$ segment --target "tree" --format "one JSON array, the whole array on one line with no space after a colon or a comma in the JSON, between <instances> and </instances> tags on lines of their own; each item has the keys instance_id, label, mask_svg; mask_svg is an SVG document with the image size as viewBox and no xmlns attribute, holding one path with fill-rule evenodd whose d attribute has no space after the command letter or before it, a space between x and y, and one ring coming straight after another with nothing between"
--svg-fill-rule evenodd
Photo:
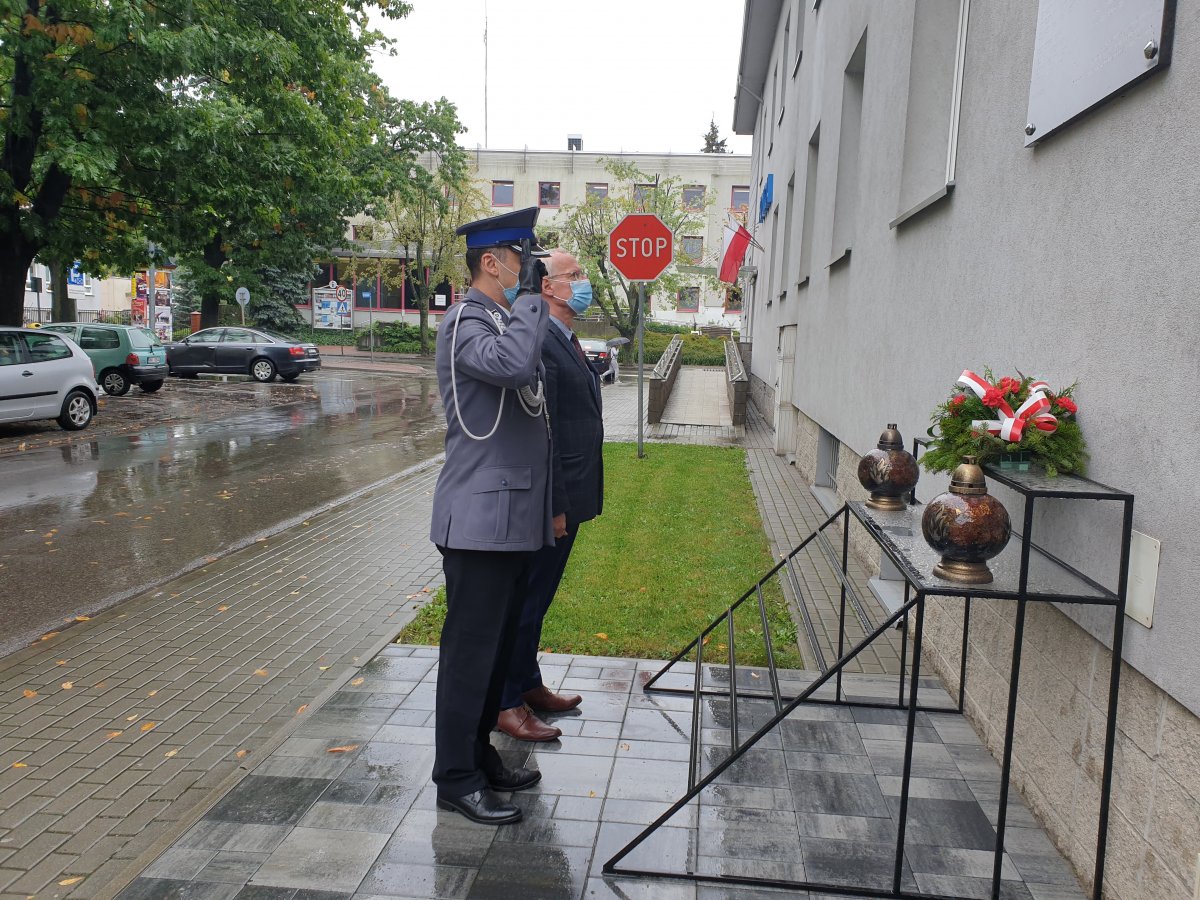
<instances>
[{"instance_id":1,"label":"tree","mask_svg":"<svg viewBox=\"0 0 1200 900\"><path fill-rule=\"evenodd\" d=\"M308 283L318 269L311 261L306 267L298 270L288 270L268 265L258 272L260 289L251 291L247 312L257 326L262 328L295 337L306 324L296 309L296 304L305 302Z\"/></svg>"},{"instance_id":2,"label":"tree","mask_svg":"<svg viewBox=\"0 0 1200 900\"><path fill-rule=\"evenodd\" d=\"M707 133L703 136L704 146L701 151L704 153L726 153L726 139L720 138L718 129L715 123L715 116L710 122L710 127Z\"/></svg>"},{"instance_id":3,"label":"tree","mask_svg":"<svg viewBox=\"0 0 1200 900\"><path fill-rule=\"evenodd\" d=\"M415 167L397 191L374 209L377 226L371 245L378 249L391 248L394 256L402 255L417 267L415 272L394 262L378 263L384 282L396 287L402 283L411 288L419 311L419 331L422 354L429 351L428 311L430 298L435 287L443 282L462 282L465 278L465 239L455 234L456 227L487 215L487 199L470 177L467 154L454 140L462 130L454 106L443 98L420 118L431 126L427 136L430 146L423 165Z\"/></svg>"},{"instance_id":4,"label":"tree","mask_svg":"<svg viewBox=\"0 0 1200 900\"><path fill-rule=\"evenodd\" d=\"M637 327L637 292L633 284L626 281L608 261L608 240L610 232L625 215L635 212L646 212L658 215L675 236L674 249L675 270L664 273L646 292L675 297L680 287L694 282L694 278L680 271L678 267L692 267L698 262L686 254L680 237L691 234L702 234L707 226L704 209L686 208L683 202L681 179L675 176L661 177L644 172L632 163L608 159L604 166L615 181L607 197L588 195L582 203L565 206L559 229L567 246L587 269L592 282L595 301L605 319L622 335L632 339Z\"/></svg>"},{"instance_id":5,"label":"tree","mask_svg":"<svg viewBox=\"0 0 1200 900\"><path fill-rule=\"evenodd\" d=\"M385 128L392 102L371 71L370 54L387 42L367 24L367 12L395 19L410 11L403 0L159 0L155 4L74 0L6 0L0 6L0 232L0 324L20 324L25 274L37 254L60 261L80 259L91 272L114 266L128 271L144 266L149 239L192 262L206 322L215 321L224 266L238 253L238 264L298 266L304 254L341 236L346 215L384 188L399 170L390 159L391 142L403 139Z\"/></svg>"}]
</instances>

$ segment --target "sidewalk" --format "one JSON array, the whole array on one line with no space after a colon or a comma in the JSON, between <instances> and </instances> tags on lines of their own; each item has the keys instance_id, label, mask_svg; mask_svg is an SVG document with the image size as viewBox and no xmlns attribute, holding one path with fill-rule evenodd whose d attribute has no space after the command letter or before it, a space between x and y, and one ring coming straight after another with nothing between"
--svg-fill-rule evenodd
<instances>
[{"instance_id":1,"label":"sidewalk","mask_svg":"<svg viewBox=\"0 0 1200 900\"><path fill-rule=\"evenodd\" d=\"M403 728L423 727L432 703L428 688L387 687L394 648L362 672L440 581L440 560L426 536L436 466L428 466L352 502L88 621L75 624L0 664L0 900L30 897L108 898L153 861L215 803L223 810L233 801L221 798L259 762L268 767L252 776L304 780L329 763L327 742L347 744L376 735L381 712L347 713L344 707L388 707L392 740L407 748L427 738ZM801 479L770 450L770 433L754 417L741 435L730 426L658 425L645 429L646 440L746 447L752 482L775 553L789 549L825 517ZM604 388L608 440L636 440L637 386L629 382ZM612 722L630 722L623 701L572 736L572 754L589 755L582 737L613 743L621 733ZM620 673L631 661L578 660L579 678L599 679L591 710L605 709L605 681L631 689ZM411 766L423 778L429 766L406 751L383 767ZM814 574L809 589L833 610L826 583ZM222 840L221 846L253 854L276 848ZM868 660L868 671L897 671L893 659ZM242 897L291 897L294 892L262 889ZM645 718L639 697L628 698L632 719ZM220 887L177 896L233 896ZM564 780L546 754L547 782ZM557 807L596 807L588 796ZM672 896L668 885L656 885L650 896ZM229 870L238 875L251 869L249 858ZM571 763L572 771L588 771L587 761ZM170 859L199 859L173 850ZM407 363L375 362L375 370ZM369 677L367 692L353 683Z\"/></svg>"}]
</instances>

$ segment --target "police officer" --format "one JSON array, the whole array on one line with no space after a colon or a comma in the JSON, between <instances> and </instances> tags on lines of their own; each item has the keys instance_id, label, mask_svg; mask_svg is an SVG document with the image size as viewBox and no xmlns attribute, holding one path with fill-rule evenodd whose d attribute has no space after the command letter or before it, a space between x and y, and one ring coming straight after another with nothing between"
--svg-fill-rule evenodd
<instances>
[{"instance_id":1,"label":"police officer","mask_svg":"<svg viewBox=\"0 0 1200 900\"><path fill-rule=\"evenodd\" d=\"M438 808L456 811L476 822L496 825L519 821L522 809L495 793L524 790L539 782L542 773L524 768L508 769L490 742L522 609L523 589L535 552L554 541L551 505L549 428L543 407L542 346L549 322L547 306L540 295L546 268L532 251L537 207L477 221L457 229L466 239L471 288L446 315L437 332L436 368L447 421L446 456L434 495L431 538L443 556L448 611L442 629L437 687L434 779Z\"/></svg>"}]
</instances>

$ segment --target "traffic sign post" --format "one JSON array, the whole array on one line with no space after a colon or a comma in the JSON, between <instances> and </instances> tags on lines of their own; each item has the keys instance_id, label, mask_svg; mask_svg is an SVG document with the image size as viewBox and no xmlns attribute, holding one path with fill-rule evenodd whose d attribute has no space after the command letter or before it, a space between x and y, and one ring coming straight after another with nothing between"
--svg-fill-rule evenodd
<instances>
[{"instance_id":1,"label":"traffic sign post","mask_svg":"<svg viewBox=\"0 0 1200 900\"><path fill-rule=\"evenodd\" d=\"M657 279L670 265L673 259L673 233L657 215L639 213L626 215L609 234L609 261L627 280L638 282L637 340L638 354L638 457L643 459L644 401L644 355L645 283Z\"/></svg>"},{"instance_id":2,"label":"traffic sign post","mask_svg":"<svg viewBox=\"0 0 1200 900\"><path fill-rule=\"evenodd\" d=\"M249 290L244 286L238 288L235 292L235 301L239 304L241 311L241 324L245 326L245 310L250 298Z\"/></svg>"}]
</instances>

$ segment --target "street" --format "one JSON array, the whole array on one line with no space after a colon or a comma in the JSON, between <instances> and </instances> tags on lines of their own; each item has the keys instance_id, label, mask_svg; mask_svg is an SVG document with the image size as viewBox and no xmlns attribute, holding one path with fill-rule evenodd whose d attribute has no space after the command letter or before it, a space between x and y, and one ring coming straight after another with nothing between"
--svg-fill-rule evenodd
<instances>
[{"instance_id":1,"label":"street","mask_svg":"<svg viewBox=\"0 0 1200 900\"><path fill-rule=\"evenodd\" d=\"M441 449L443 422L434 379L428 374L383 374L328 369L293 385L195 384L172 379L160 394L107 398L93 428L74 436L36 426L3 429L0 445L0 597L0 657L110 605L207 558L214 557L338 499L437 454ZM149 409L148 424L137 422L134 403Z\"/></svg>"}]
</instances>

